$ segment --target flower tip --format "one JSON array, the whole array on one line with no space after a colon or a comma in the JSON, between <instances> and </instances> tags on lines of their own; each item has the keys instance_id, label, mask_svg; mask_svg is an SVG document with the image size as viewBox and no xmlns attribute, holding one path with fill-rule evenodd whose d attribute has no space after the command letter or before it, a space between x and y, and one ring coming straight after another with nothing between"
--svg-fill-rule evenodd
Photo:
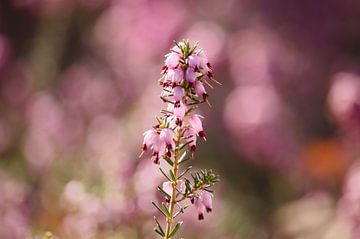
<instances>
[{"instance_id":1,"label":"flower tip","mask_svg":"<svg viewBox=\"0 0 360 239\"><path fill-rule=\"evenodd\" d=\"M201 212L199 215L198 213L198 220L204 220L204 216Z\"/></svg>"},{"instance_id":2,"label":"flower tip","mask_svg":"<svg viewBox=\"0 0 360 239\"><path fill-rule=\"evenodd\" d=\"M212 212L212 208L208 207L206 207L206 209L207 213L208 213Z\"/></svg>"}]
</instances>

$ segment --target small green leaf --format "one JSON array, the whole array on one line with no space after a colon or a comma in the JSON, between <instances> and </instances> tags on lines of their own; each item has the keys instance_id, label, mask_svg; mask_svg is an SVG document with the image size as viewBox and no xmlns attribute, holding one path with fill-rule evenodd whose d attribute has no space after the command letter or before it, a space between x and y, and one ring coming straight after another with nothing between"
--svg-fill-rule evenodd
<instances>
[{"instance_id":1,"label":"small green leaf","mask_svg":"<svg viewBox=\"0 0 360 239\"><path fill-rule=\"evenodd\" d=\"M164 231L161 226L159 222L158 221L154 215L154 219L157 225L157 228L162 234L163 237L165 235Z\"/></svg>"},{"instance_id":2,"label":"small green leaf","mask_svg":"<svg viewBox=\"0 0 360 239\"><path fill-rule=\"evenodd\" d=\"M158 191L160 191L163 195L164 193L164 196L170 199L172 197L167 193L159 186L157 187Z\"/></svg>"},{"instance_id":3,"label":"small green leaf","mask_svg":"<svg viewBox=\"0 0 360 239\"><path fill-rule=\"evenodd\" d=\"M162 237L163 237L165 236L166 235L157 228L154 228L154 231Z\"/></svg>"},{"instance_id":4,"label":"small green leaf","mask_svg":"<svg viewBox=\"0 0 360 239\"><path fill-rule=\"evenodd\" d=\"M172 167L173 166L173 162L172 161L169 157L165 156L163 157L166 162Z\"/></svg>"},{"instance_id":5,"label":"small green leaf","mask_svg":"<svg viewBox=\"0 0 360 239\"><path fill-rule=\"evenodd\" d=\"M162 205L162 209L163 207L164 213L165 213L167 218L170 218L170 213L165 203L163 201Z\"/></svg>"},{"instance_id":6,"label":"small green leaf","mask_svg":"<svg viewBox=\"0 0 360 239\"><path fill-rule=\"evenodd\" d=\"M172 231L169 235L170 238L173 237L182 225L184 223L181 221L179 222L178 222Z\"/></svg>"},{"instance_id":7,"label":"small green leaf","mask_svg":"<svg viewBox=\"0 0 360 239\"><path fill-rule=\"evenodd\" d=\"M168 179L168 181L172 181L171 180L165 173L162 169L163 168L159 168L159 169L164 176L164 177Z\"/></svg>"},{"instance_id":8,"label":"small green leaf","mask_svg":"<svg viewBox=\"0 0 360 239\"><path fill-rule=\"evenodd\" d=\"M178 178L180 179L181 178L190 170L191 170L192 166L189 166L185 171L180 174Z\"/></svg>"},{"instance_id":9,"label":"small green leaf","mask_svg":"<svg viewBox=\"0 0 360 239\"><path fill-rule=\"evenodd\" d=\"M164 211L154 202L151 203L166 217L166 215Z\"/></svg>"}]
</instances>

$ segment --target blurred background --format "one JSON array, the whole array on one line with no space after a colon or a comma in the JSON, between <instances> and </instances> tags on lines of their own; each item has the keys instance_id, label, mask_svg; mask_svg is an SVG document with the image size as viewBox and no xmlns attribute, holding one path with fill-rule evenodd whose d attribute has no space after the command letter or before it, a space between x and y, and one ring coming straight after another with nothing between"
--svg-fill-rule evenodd
<instances>
[{"instance_id":1,"label":"blurred background","mask_svg":"<svg viewBox=\"0 0 360 239\"><path fill-rule=\"evenodd\" d=\"M222 182L216 187L214 211L200 223L192 208L183 218L186 222L181 232L184 238L231 239L360 239L360 164L356 161L359 157L360 121L360 2L355 0L300 1L256 0L189 0L185 1L147 0L0 0L0 239L40 238L46 230L61 238L119 238L134 239L155 238L153 216L156 212L150 202L162 200L155 188L163 180L149 158L138 159L143 132L153 125L161 107L159 77L165 54L176 40L187 38L198 41L209 57L215 77L224 84L209 91L212 108L205 105L199 110L205 117L204 125L209 141L200 143L194 164L199 168L211 168L221 175Z\"/></svg>"}]
</instances>

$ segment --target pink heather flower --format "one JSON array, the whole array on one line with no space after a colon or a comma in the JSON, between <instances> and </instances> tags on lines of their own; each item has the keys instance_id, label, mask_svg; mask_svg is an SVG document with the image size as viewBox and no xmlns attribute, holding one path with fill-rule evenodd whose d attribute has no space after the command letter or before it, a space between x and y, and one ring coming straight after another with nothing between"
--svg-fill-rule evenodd
<instances>
[{"instance_id":1,"label":"pink heather flower","mask_svg":"<svg viewBox=\"0 0 360 239\"><path fill-rule=\"evenodd\" d=\"M209 213L210 212L212 211L212 194L204 190L200 190L198 197L194 199L195 208L196 208L198 214L198 218L199 220L203 220L205 211Z\"/></svg>"},{"instance_id":2,"label":"pink heather flower","mask_svg":"<svg viewBox=\"0 0 360 239\"><path fill-rule=\"evenodd\" d=\"M198 96L202 96L205 101L206 99L208 96L208 95L202 82L198 81L195 81L195 87L194 85L195 92Z\"/></svg>"},{"instance_id":3,"label":"pink heather flower","mask_svg":"<svg viewBox=\"0 0 360 239\"><path fill-rule=\"evenodd\" d=\"M166 73L165 78L165 82L169 84L170 83L176 84L180 84L183 79L184 75L184 73L182 69L178 68L176 69L169 69Z\"/></svg>"},{"instance_id":4,"label":"pink heather flower","mask_svg":"<svg viewBox=\"0 0 360 239\"><path fill-rule=\"evenodd\" d=\"M210 65L207 57L202 49L201 49L195 53L199 58L200 64L199 69L202 74L207 75L208 75L209 72L211 72Z\"/></svg>"},{"instance_id":5,"label":"pink heather flower","mask_svg":"<svg viewBox=\"0 0 360 239\"><path fill-rule=\"evenodd\" d=\"M180 55L174 52L171 52L164 56L166 57L165 61L165 65L170 69L173 69L177 67L181 58L180 59Z\"/></svg>"},{"instance_id":6,"label":"pink heather flower","mask_svg":"<svg viewBox=\"0 0 360 239\"><path fill-rule=\"evenodd\" d=\"M174 86L173 93L174 99L176 103L177 104L179 104L183 97L184 97L185 93L184 88L180 86L176 86L175 88ZM175 107L178 106L178 105L175 105Z\"/></svg>"},{"instance_id":7,"label":"pink heather flower","mask_svg":"<svg viewBox=\"0 0 360 239\"><path fill-rule=\"evenodd\" d=\"M158 134L155 129L151 129L143 133L144 137L142 148L143 151L147 151L148 148L152 146L155 141L157 136L158 136Z\"/></svg>"},{"instance_id":8,"label":"pink heather flower","mask_svg":"<svg viewBox=\"0 0 360 239\"><path fill-rule=\"evenodd\" d=\"M161 139L159 134L156 134L155 138L154 136L154 141L152 146L151 148L153 152L152 157L153 161L155 164L159 164L160 162L159 163L160 156L164 153L166 145L164 141Z\"/></svg>"},{"instance_id":9,"label":"pink heather flower","mask_svg":"<svg viewBox=\"0 0 360 239\"><path fill-rule=\"evenodd\" d=\"M185 77L186 81L190 83L194 83L196 79L196 75L194 69L190 67L188 68L187 69L185 73Z\"/></svg>"},{"instance_id":10,"label":"pink heather flower","mask_svg":"<svg viewBox=\"0 0 360 239\"><path fill-rule=\"evenodd\" d=\"M166 146L169 150L174 149L175 149L175 144L173 139L174 135L174 133L171 129L167 128L165 128L161 130L160 134L160 138L166 145Z\"/></svg>"},{"instance_id":11,"label":"pink heather flower","mask_svg":"<svg viewBox=\"0 0 360 239\"><path fill-rule=\"evenodd\" d=\"M191 55L187 58L188 60L188 62L189 66L193 68L194 69L198 69L200 67L201 61L200 63L200 58L196 55Z\"/></svg>"},{"instance_id":12,"label":"pink heather flower","mask_svg":"<svg viewBox=\"0 0 360 239\"><path fill-rule=\"evenodd\" d=\"M188 122L191 128L193 128L200 137L205 138L205 134L203 130L202 123L200 118L204 118L203 117L197 114L192 114L188 116Z\"/></svg>"},{"instance_id":13,"label":"pink heather flower","mask_svg":"<svg viewBox=\"0 0 360 239\"><path fill-rule=\"evenodd\" d=\"M163 183L162 188L167 194L172 195L173 191L172 184L172 182L168 181ZM178 181L177 185L177 189L181 192L185 192L185 184L183 180L178 180L177 183Z\"/></svg>"},{"instance_id":14,"label":"pink heather flower","mask_svg":"<svg viewBox=\"0 0 360 239\"><path fill-rule=\"evenodd\" d=\"M173 192L172 183L173 182L167 181L163 183L162 188L167 194L171 196ZM185 192L185 184L183 180L178 180L177 186L177 190L181 192ZM169 200L167 197L166 201L169 202L168 200Z\"/></svg>"},{"instance_id":15,"label":"pink heather flower","mask_svg":"<svg viewBox=\"0 0 360 239\"><path fill-rule=\"evenodd\" d=\"M212 211L213 206L212 203L212 199L213 195L209 192L205 190L201 190L199 193L199 197L201 198L202 202L206 208L206 210L208 213Z\"/></svg>"},{"instance_id":16,"label":"pink heather flower","mask_svg":"<svg viewBox=\"0 0 360 239\"><path fill-rule=\"evenodd\" d=\"M198 214L198 220L203 220L204 218L204 214L206 210L206 209L200 198L195 198L195 201L194 202L196 210Z\"/></svg>"},{"instance_id":17,"label":"pink heather flower","mask_svg":"<svg viewBox=\"0 0 360 239\"><path fill-rule=\"evenodd\" d=\"M184 133L184 136L187 140L187 142L190 142L189 145L191 153L192 153L193 155L196 150L196 144L197 136L196 138L197 132L192 128L190 127L186 129Z\"/></svg>"},{"instance_id":18,"label":"pink heather flower","mask_svg":"<svg viewBox=\"0 0 360 239\"><path fill-rule=\"evenodd\" d=\"M185 105L184 104L180 102L179 106L178 107L174 107L173 112L175 117L176 115L177 119L182 120L184 117L187 109Z\"/></svg>"}]
</instances>

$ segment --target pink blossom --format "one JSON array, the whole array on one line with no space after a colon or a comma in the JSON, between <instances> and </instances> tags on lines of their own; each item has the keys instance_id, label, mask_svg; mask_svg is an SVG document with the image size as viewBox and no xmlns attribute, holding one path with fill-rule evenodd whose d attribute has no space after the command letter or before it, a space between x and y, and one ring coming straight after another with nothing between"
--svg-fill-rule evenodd
<instances>
[{"instance_id":1,"label":"pink blossom","mask_svg":"<svg viewBox=\"0 0 360 239\"><path fill-rule=\"evenodd\" d=\"M196 81L195 83L194 90L195 88L195 92L198 96L202 96L204 100L208 97L208 95L202 82L198 81Z\"/></svg>"},{"instance_id":2,"label":"pink blossom","mask_svg":"<svg viewBox=\"0 0 360 239\"><path fill-rule=\"evenodd\" d=\"M175 117L176 115L177 119L181 121L184 118L187 108L184 104L180 102L181 103L177 106L179 107L173 107L173 112Z\"/></svg>"},{"instance_id":3,"label":"pink blossom","mask_svg":"<svg viewBox=\"0 0 360 239\"><path fill-rule=\"evenodd\" d=\"M153 152L152 155L153 162L156 164L157 164L161 163L159 161L161 155L163 155L165 150L166 146L165 142L161 139L159 134L156 134L154 138L154 141L152 147L151 147Z\"/></svg>"},{"instance_id":4,"label":"pink blossom","mask_svg":"<svg viewBox=\"0 0 360 239\"><path fill-rule=\"evenodd\" d=\"M162 188L168 195L172 195L173 191L172 182L168 181L163 183ZM185 192L185 184L183 180L178 180L177 183L177 187L178 191L183 192Z\"/></svg>"},{"instance_id":5,"label":"pink blossom","mask_svg":"<svg viewBox=\"0 0 360 239\"><path fill-rule=\"evenodd\" d=\"M192 128L190 127L186 129L184 133L184 137L188 140L186 141L189 142L190 151L191 151L193 155L196 150L196 142L197 138L196 136L197 132Z\"/></svg>"},{"instance_id":6,"label":"pink blossom","mask_svg":"<svg viewBox=\"0 0 360 239\"><path fill-rule=\"evenodd\" d=\"M200 118L204 118L200 115L196 114L192 114L188 116L188 122L191 128L193 128L200 137L205 138L205 132L204 134L202 123Z\"/></svg>"},{"instance_id":7,"label":"pink blossom","mask_svg":"<svg viewBox=\"0 0 360 239\"><path fill-rule=\"evenodd\" d=\"M160 135L160 139L165 143L167 148L170 150L175 148L175 144L173 139L174 135L174 133L171 129L167 128L165 128L161 130Z\"/></svg>"},{"instance_id":8,"label":"pink blossom","mask_svg":"<svg viewBox=\"0 0 360 239\"><path fill-rule=\"evenodd\" d=\"M180 55L174 52L171 52L164 56L166 57L165 61L165 64L168 68L173 69L177 67L181 58L180 59Z\"/></svg>"},{"instance_id":9,"label":"pink blossom","mask_svg":"<svg viewBox=\"0 0 360 239\"><path fill-rule=\"evenodd\" d=\"M143 133L144 137L144 141L143 139L142 149L143 151L147 151L148 148L152 146L155 141L157 135L158 135L156 131L157 130L151 129Z\"/></svg>"},{"instance_id":10,"label":"pink blossom","mask_svg":"<svg viewBox=\"0 0 360 239\"><path fill-rule=\"evenodd\" d=\"M189 66L193 68L194 69L195 69L199 68L200 64L201 64L200 59L197 55L190 55L188 58L188 62Z\"/></svg>"},{"instance_id":11,"label":"pink blossom","mask_svg":"<svg viewBox=\"0 0 360 239\"><path fill-rule=\"evenodd\" d=\"M200 190L199 194L198 192L198 197L196 197L194 201L195 207L197 211L199 220L203 220L205 211L209 213L210 212L212 211L212 195L211 193L204 190Z\"/></svg>"},{"instance_id":12,"label":"pink blossom","mask_svg":"<svg viewBox=\"0 0 360 239\"><path fill-rule=\"evenodd\" d=\"M178 68L174 69L169 69L166 73L165 77L165 81L168 83L180 84L183 79L184 75L184 73L182 69Z\"/></svg>"},{"instance_id":13,"label":"pink blossom","mask_svg":"<svg viewBox=\"0 0 360 239\"><path fill-rule=\"evenodd\" d=\"M208 59L206 55L202 49L200 49L200 50L196 52L196 54L199 58L200 64L199 69L202 74L207 75L210 71L211 73L210 65Z\"/></svg>"},{"instance_id":14,"label":"pink blossom","mask_svg":"<svg viewBox=\"0 0 360 239\"><path fill-rule=\"evenodd\" d=\"M185 95L185 93L184 88L180 86L176 86L175 88L174 86L173 93L174 99L176 103L179 103Z\"/></svg>"},{"instance_id":15,"label":"pink blossom","mask_svg":"<svg viewBox=\"0 0 360 239\"><path fill-rule=\"evenodd\" d=\"M194 83L196 79L196 75L194 69L190 67L188 68L187 69L185 73L185 77L186 81L190 83Z\"/></svg>"}]
</instances>

